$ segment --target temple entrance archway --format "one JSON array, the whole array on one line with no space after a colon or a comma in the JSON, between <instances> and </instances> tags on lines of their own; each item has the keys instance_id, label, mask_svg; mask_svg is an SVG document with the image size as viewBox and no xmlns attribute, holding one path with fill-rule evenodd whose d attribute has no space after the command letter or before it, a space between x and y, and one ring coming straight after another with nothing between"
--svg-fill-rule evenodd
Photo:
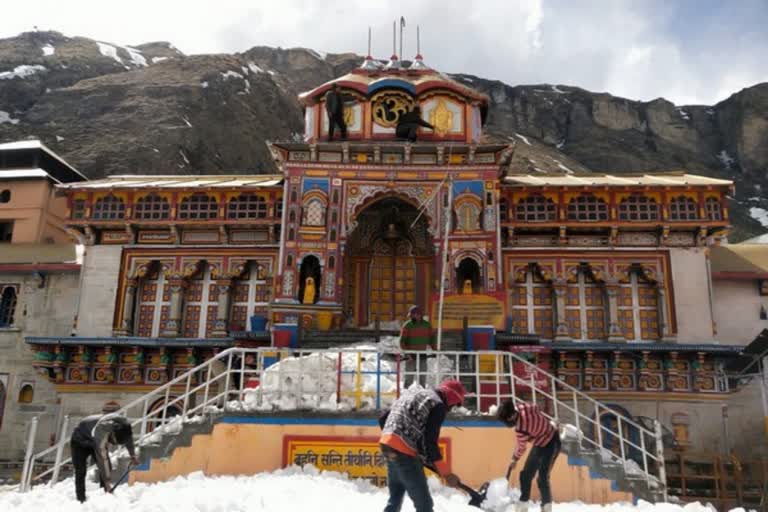
<instances>
[{"instance_id":1,"label":"temple entrance archway","mask_svg":"<svg viewBox=\"0 0 768 512\"><path fill-rule=\"evenodd\" d=\"M345 269L344 309L357 327L373 326L377 319L383 327L394 327L404 321L410 306L416 303L428 311L431 271L433 261L432 240L428 231L429 221L425 214L420 215L416 205L396 195L371 200L355 218L356 226L348 239Z\"/></svg>"}]
</instances>

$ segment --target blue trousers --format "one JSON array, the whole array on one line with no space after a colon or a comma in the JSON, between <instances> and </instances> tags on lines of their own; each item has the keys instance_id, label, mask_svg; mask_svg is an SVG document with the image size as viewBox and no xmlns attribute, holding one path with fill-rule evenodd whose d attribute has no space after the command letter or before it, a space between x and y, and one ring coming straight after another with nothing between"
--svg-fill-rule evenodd
<instances>
[{"instance_id":1,"label":"blue trousers","mask_svg":"<svg viewBox=\"0 0 768 512\"><path fill-rule=\"evenodd\" d=\"M387 461L387 470L389 497L384 512L399 512L406 492L413 502L416 512L433 512L433 502L428 487L423 465L419 458L406 455L382 445L382 451Z\"/></svg>"}]
</instances>

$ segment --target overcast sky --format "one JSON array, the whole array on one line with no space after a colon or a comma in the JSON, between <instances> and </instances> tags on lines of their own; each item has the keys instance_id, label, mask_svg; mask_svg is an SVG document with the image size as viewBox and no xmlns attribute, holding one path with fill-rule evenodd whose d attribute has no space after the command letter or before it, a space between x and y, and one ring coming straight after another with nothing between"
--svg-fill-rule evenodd
<instances>
[{"instance_id":1,"label":"overcast sky","mask_svg":"<svg viewBox=\"0 0 768 512\"><path fill-rule=\"evenodd\" d=\"M407 22L403 55L409 59L415 54L416 24L422 28L422 52L428 65L447 72L463 72L515 84L550 83L573 85L635 99L649 100L662 96L679 104L714 103L745 87L768 80L768 0L417 0L384 2L372 0L132 0L118 3L101 0L3 0L0 37L9 37L36 27L126 45L159 40L169 41L187 54L243 51L257 45L289 47L302 46L325 52L366 52L367 25L373 26L373 56L387 58L391 53L391 20L403 15Z\"/></svg>"}]
</instances>

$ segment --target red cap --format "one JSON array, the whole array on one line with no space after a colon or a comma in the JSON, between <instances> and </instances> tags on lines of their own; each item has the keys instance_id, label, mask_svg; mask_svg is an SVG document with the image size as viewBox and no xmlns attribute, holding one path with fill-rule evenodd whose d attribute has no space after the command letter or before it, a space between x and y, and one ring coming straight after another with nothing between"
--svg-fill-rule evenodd
<instances>
[{"instance_id":1,"label":"red cap","mask_svg":"<svg viewBox=\"0 0 768 512\"><path fill-rule=\"evenodd\" d=\"M463 403L466 392L465 388L460 381L454 379L450 379L441 383L438 387L438 391L442 392L445 398L447 406L459 405Z\"/></svg>"}]
</instances>

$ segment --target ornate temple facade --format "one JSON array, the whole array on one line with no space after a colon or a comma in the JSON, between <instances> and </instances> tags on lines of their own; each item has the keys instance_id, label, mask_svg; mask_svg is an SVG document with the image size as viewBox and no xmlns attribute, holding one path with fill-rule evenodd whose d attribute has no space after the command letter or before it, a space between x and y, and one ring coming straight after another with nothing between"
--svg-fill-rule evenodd
<instances>
[{"instance_id":1,"label":"ornate temple facade","mask_svg":"<svg viewBox=\"0 0 768 512\"><path fill-rule=\"evenodd\" d=\"M491 142L481 133L488 111L489 98L417 62L411 67L379 66L369 59L362 67L299 96L305 110L304 142L277 142L269 145L281 174L270 176L121 176L59 185L58 192L68 202L67 228L85 247L76 332L26 339L36 353L35 365L63 392L65 409L87 413L168 381L217 351L235 344L270 344L269 328L296 324L306 331L396 328L414 303L437 325L441 290L444 295L442 325L446 332L461 332L465 325L494 326L496 349L517 349L541 366L633 416L660 417L670 428L673 416L682 421L719 422L720 406L736 389L722 372L722 363L752 339L721 339L715 327L709 248L726 238L729 223L726 196L732 192L732 182L673 171L650 174L530 174L511 165L514 145ZM329 140L325 98L334 83L345 99L346 140ZM399 118L417 107L430 128L419 127L416 142L400 141L395 134ZM720 436L717 428L697 437L702 445Z\"/></svg>"}]
</instances>

